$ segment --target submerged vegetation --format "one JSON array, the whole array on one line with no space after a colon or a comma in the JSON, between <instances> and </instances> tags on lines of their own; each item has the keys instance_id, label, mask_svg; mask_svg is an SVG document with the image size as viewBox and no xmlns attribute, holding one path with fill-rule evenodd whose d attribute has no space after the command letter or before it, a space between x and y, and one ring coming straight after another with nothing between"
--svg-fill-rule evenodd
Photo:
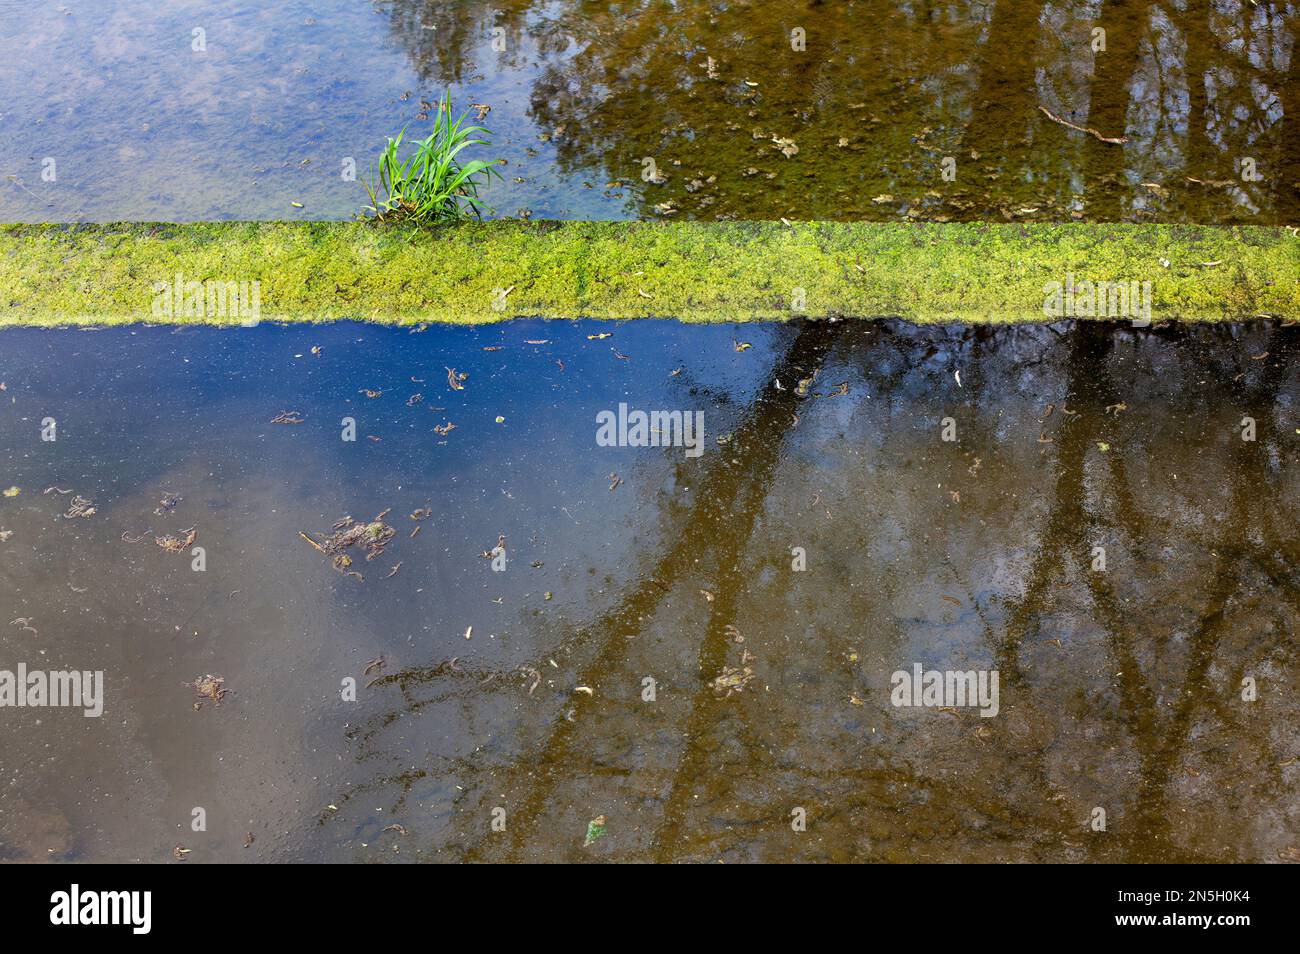
<instances>
[{"instance_id":1,"label":"submerged vegetation","mask_svg":"<svg viewBox=\"0 0 1300 954\"><path fill-rule=\"evenodd\" d=\"M491 146L490 140L477 137L491 133L483 127L465 124L468 113L453 121L450 94L445 94L438 104L432 133L424 139L414 141L415 151L404 161L399 157L406 129L395 138L390 137L380 157L374 182L362 180L372 202L368 209L381 219L405 220L421 224L435 224L462 221L470 216L481 217L483 206L478 190L495 176L501 178L495 167L501 160L460 160L459 153L472 146Z\"/></svg>"},{"instance_id":2,"label":"submerged vegetation","mask_svg":"<svg viewBox=\"0 0 1300 954\"><path fill-rule=\"evenodd\" d=\"M893 316L918 321L1008 322L1109 315L1080 305L1104 283L1139 283L1142 308L1133 318L1215 320L1269 316L1300 319L1300 238L1283 228L1102 224L1000 224L532 222L464 222L435 232L358 222L28 225L0 226L0 324L105 324L152 320L153 282L181 277L185 288L207 279L259 283L261 321L355 319L389 323L483 323L523 316L624 318L673 316L688 321L747 321L798 317ZM241 318L214 318L188 304L170 322L241 324ZM1072 308L1054 307L1070 287Z\"/></svg>"}]
</instances>

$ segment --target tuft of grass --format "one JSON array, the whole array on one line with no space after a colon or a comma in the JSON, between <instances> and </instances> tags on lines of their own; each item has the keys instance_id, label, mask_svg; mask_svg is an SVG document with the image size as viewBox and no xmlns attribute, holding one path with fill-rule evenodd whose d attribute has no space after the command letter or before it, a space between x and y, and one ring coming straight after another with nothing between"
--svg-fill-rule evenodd
<instances>
[{"instance_id":1,"label":"tuft of grass","mask_svg":"<svg viewBox=\"0 0 1300 954\"><path fill-rule=\"evenodd\" d=\"M395 138L390 137L380 157L375 182L362 180L372 202L368 208L380 219L408 221L419 224L455 223L473 216L480 219L484 206L479 194L480 187L488 184L493 176L502 178L495 168L502 160L487 161L475 159L462 162L458 157L463 150L475 146L491 146L490 140L478 137L491 135L483 126L465 125L467 112L453 121L450 94L446 93L439 102L432 133L426 139L414 141L415 150L404 162L399 156L406 131L405 126Z\"/></svg>"}]
</instances>

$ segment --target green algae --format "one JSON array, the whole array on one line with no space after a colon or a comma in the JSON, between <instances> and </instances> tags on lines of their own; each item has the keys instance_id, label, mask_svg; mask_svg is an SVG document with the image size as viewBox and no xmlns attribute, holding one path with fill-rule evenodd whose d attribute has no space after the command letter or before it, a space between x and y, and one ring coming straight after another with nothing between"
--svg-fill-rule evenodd
<instances>
[{"instance_id":1,"label":"green algae","mask_svg":"<svg viewBox=\"0 0 1300 954\"><path fill-rule=\"evenodd\" d=\"M1084 223L964 223L924 224L800 222L535 222L499 221L423 229L383 226L368 222L234 222L0 226L0 325L116 324L139 321L246 324L249 316L184 308L184 294L167 308L170 291L194 282L257 288L257 319L273 321L367 320L385 323L484 323L516 317L597 318L671 317L691 321L735 321L814 317L895 316L919 322L1007 322L1047 320L1044 304L1051 283L1151 282L1151 319L1224 320L1264 315L1300 319L1300 237L1288 228Z\"/></svg>"}]
</instances>

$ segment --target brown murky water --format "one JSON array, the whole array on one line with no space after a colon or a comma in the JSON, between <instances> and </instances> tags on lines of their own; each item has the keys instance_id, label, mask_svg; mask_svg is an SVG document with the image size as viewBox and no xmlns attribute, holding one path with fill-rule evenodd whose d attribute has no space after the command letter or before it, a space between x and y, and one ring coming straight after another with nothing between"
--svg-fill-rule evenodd
<instances>
[{"instance_id":1,"label":"brown murky water","mask_svg":"<svg viewBox=\"0 0 1300 954\"><path fill-rule=\"evenodd\" d=\"M359 183L344 178L349 159L365 174L388 136L407 124L414 136L428 125L429 105L448 89L459 109L482 103L506 177L487 193L499 216L981 220L1109 220L1295 224L1300 206L1300 16L1294 2L929 2L764 0L604 3L551 0L232 3L217 11L197 0L112 0L63 6L0 0L0 220L283 218L348 218L366 202ZM1047 115L1096 132L1072 130Z\"/></svg>"},{"instance_id":2,"label":"brown murky water","mask_svg":"<svg viewBox=\"0 0 1300 954\"><path fill-rule=\"evenodd\" d=\"M0 501L0 667L103 669L104 715L85 719L80 710L0 708L0 854L7 860L168 860L179 843L187 860L642 860L1279 861L1300 849L1296 631L1298 603L1296 329L1272 325L1139 329L1096 323L992 329L861 321L731 327L541 322L422 332L356 326L0 332L0 485L20 488ZM891 673L923 667L1000 673L1000 711L893 706ZM597 446L596 414L618 406L703 411L705 449ZM397 535L376 561L356 560L364 580L339 575L298 533L320 538L345 513L365 519L386 510ZM151 541L195 527L205 571ZM219 707L183 684L207 673L227 679ZM90 517L62 516L76 493L97 508ZM506 536L505 571L483 556ZM303 416L298 426L267 423L286 409ZM40 440L44 417L58 421L57 441ZM447 367L468 374L462 391L448 387ZM590 822L602 815L605 833L583 846ZM357 420L357 441L341 440L343 417ZM195 807L206 810L206 832L190 830ZM357 679L357 702L341 698L346 678Z\"/></svg>"}]
</instances>

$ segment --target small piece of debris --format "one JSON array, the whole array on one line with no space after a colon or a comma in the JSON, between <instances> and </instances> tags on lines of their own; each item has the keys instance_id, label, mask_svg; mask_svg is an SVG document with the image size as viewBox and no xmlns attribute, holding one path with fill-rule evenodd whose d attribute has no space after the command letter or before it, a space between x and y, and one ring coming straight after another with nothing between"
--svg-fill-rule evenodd
<instances>
[{"instance_id":1,"label":"small piece of debris","mask_svg":"<svg viewBox=\"0 0 1300 954\"><path fill-rule=\"evenodd\" d=\"M499 534L497 546L491 550L486 550L481 553L481 557L485 559L491 559L505 552L507 547L505 534Z\"/></svg>"},{"instance_id":2,"label":"small piece of debris","mask_svg":"<svg viewBox=\"0 0 1300 954\"><path fill-rule=\"evenodd\" d=\"M300 530L299 536L308 542L319 552L332 558L332 566L338 573L362 580L362 575L350 569L354 562L345 550L356 545L366 554L366 561L380 557L397 532L382 520L390 510L386 510L367 523L358 522L348 515L333 526L331 533L320 543Z\"/></svg>"},{"instance_id":3,"label":"small piece of debris","mask_svg":"<svg viewBox=\"0 0 1300 954\"><path fill-rule=\"evenodd\" d=\"M719 698L728 698L734 693L742 692L754 677L754 672L750 666L736 667L724 666L720 675L710 682L710 686Z\"/></svg>"},{"instance_id":4,"label":"small piece of debris","mask_svg":"<svg viewBox=\"0 0 1300 954\"><path fill-rule=\"evenodd\" d=\"M155 543L167 552L175 554L182 554L192 546L197 537L196 527L185 530L179 532L186 536L180 537L169 535L155 538Z\"/></svg>"},{"instance_id":5,"label":"small piece of debris","mask_svg":"<svg viewBox=\"0 0 1300 954\"><path fill-rule=\"evenodd\" d=\"M208 674L198 678L192 682L182 683L183 686L194 689L197 694L205 699L209 699L219 706L223 697L232 691L224 688L225 678Z\"/></svg>"},{"instance_id":6,"label":"small piece of debris","mask_svg":"<svg viewBox=\"0 0 1300 954\"><path fill-rule=\"evenodd\" d=\"M62 516L66 519L84 518L88 518L96 513L96 509L89 500L78 495L75 495L70 503L69 507Z\"/></svg>"},{"instance_id":7,"label":"small piece of debris","mask_svg":"<svg viewBox=\"0 0 1300 954\"><path fill-rule=\"evenodd\" d=\"M607 821L606 816L601 815L589 821L584 841L584 847L588 847L596 841L603 837L607 834Z\"/></svg>"}]
</instances>

